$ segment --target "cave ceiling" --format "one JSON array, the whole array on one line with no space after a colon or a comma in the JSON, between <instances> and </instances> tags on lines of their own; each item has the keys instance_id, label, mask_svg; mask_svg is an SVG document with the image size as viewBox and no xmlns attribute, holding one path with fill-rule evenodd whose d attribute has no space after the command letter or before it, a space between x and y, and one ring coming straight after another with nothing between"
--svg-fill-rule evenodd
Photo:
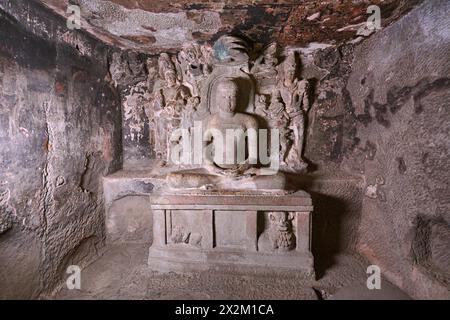
<instances>
[{"instance_id":1,"label":"cave ceiling","mask_svg":"<svg viewBox=\"0 0 450 320\"><path fill-rule=\"evenodd\" d=\"M212 42L222 34L231 32L244 34L257 42L264 43L275 41L284 46L307 46L312 43L327 44L337 44L358 39L358 30L371 14L366 12L369 5L377 5L381 8L382 27L387 26L408 12L421 0L339 0L324 0L320 1L306 0L282 0L278 1L256 0L208 1L192 1L180 0L176 1L158 0L32 0L41 3L64 18L70 15L66 12L68 5L77 5L81 8L82 28L104 42L118 47L148 53L177 50L183 43L191 41Z\"/></svg>"}]
</instances>

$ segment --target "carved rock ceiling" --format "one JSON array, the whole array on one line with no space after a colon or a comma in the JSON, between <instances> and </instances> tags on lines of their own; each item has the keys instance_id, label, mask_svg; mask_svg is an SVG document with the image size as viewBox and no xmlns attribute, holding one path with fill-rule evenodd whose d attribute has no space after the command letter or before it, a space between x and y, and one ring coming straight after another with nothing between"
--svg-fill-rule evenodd
<instances>
[{"instance_id":1,"label":"carved rock ceiling","mask_svg":"<svg viewBox=\"0 0 450 320\"><path fill-rule=\"evenodd\" d=\"M267 42L275 40L283 46L305 46L310 43L337 44L357 38L356 32L360 24L367 20L370 15L366 12L368 5L378 5L381 9L383 27L388 25L406 13L421 0L283 0L277 1L271 0L192 1L182 0L175 1L161 0L33 0L42 3L60 15L67 16L66 9L69 3L79 5L81 9L83 28L106 43L143 52L152 53L178 49L185 41L213 41L223 34L229 32L241 32L260 42Z\"/></svg>"}]
</instances>

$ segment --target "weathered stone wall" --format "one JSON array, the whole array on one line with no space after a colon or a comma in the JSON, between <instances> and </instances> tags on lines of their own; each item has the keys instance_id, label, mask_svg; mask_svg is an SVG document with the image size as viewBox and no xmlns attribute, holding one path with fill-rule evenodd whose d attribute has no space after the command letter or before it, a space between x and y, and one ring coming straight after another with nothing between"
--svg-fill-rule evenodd
<instances>
[{"instance_id":1,"label":"weathered stone wall","mask_svg":"<svg viewBox=\"0 0 450 320\"><path fill-rule=\"evenodd\" d=\"M309 115L305 157L310 161L312 174L299 178L302 186L312 194L316 204L313 239L313 246L321 269L332 263L333 254L350 249L355 249L381 268L386 277L416 298L448 298L450 259L449 192L449 144L450 49L449 16L449 3L444 1L430 1L420 6L399 21L377 33L361 44L349 44L319 50L306 60L305 73L318 79L314 102Z\"/></svg>"},{"instance_id":2,"label":"weathered stone wall","mask_svg":"<svg viewBox=\"0 0 450 320\"><path fill-rule=\"evenodd\" d=\"M391 26L376 34L355 49L352 72L348 81L347 90L357 121L354 127L357 144L351 153L344 159L343 166L354 172L362 172L365 178L366 190L362 208L358 250L381 268L387 277L415 298L449 298L450 244L450 159L450 108L450 16L450 3L444 0L428 1Z\"/></svg>"},{"instance_id":3,"label":"weathered stone wall","mask_svg":"<svg viewBox=\"0 0 450 320\"><path fill-rule=\"evenodd\" d=\"M70 263L82 266L91 259L101 247L104 237L104 211L100 177L121 167L121 112L118 94L108 79L107 57L109 48L81 32L68 31L64 19L53 14L28 1L0 1L0 110L0 298L33 298L50 292L57 285L67 278L66 268Z\"/></svg>"}]
</instances>

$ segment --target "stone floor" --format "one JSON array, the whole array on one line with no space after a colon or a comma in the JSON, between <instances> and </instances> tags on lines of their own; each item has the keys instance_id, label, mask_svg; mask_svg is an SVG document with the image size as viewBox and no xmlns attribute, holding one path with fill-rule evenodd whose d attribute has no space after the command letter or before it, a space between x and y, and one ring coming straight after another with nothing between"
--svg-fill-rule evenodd
<instances>
[{"instance_id":1,"label":"stone floor","mask_svg":"<svg viewBox=\"0 0 450 320\"><path fill-rule=\"evenodd\" d=\"M147 252L147 247L140 245L116 245L108 247L102 257L81 272L81 290L69 290L65 287L55 295L54 299L167 299L171 300L182 299L303 299L312 300L332 298L334 294L343 288L347 290L345 298L359 298L347 295L350 287L354 286L358 287L359 293L368 297L371 293L362 293L367 277L365 272L368 264L357 256L337 256L334 265L327 270L319 280L315 281L300 279L290 274L283 276L237 275L212 272L205 272L193 274L160 273L149 270L146 264Z\"/></svg>"}]
</instances>

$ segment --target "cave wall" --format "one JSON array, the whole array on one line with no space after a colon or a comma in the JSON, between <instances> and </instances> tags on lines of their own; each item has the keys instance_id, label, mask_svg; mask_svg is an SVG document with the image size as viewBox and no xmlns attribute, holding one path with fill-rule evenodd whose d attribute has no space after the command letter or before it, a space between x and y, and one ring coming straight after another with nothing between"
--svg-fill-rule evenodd
<instances>
[{"instance_id":1,"label":"cave wall","mask_svg":"<svg viewBox=\"0 0 450 320\"><path fill-rule=\"evenodd\" d=\"M71 264L86 265L101 249L104 239L104 210L100 180L102 176L119 169L121 165L121 111L118 93L109 80L107 59L109 48L82 32L68 30L64 19L28 1L1 1L0 2L0 109L0 298L33 298L50 293L56 286L67 278L66 267Z\"/></svg>"},{"instance_id":2,"label":"cave wall","mask_svg":"<svg viewBox=\"0 0 450 320\"><path fill-rule=\"evenodd\" d=\"M387 278L416 298L449 298L450 246L450 156L450 32L448 28L450 24L450 3L444 0L426 2L391 26L376 34L355 49L352 69L346 89L349 95L356 120L355 127L355 146L342 163L349 171L363 173L365 180L365 195L363 199L358 250L371 261L379 266Z\"/></svg>"}]
</instances>

